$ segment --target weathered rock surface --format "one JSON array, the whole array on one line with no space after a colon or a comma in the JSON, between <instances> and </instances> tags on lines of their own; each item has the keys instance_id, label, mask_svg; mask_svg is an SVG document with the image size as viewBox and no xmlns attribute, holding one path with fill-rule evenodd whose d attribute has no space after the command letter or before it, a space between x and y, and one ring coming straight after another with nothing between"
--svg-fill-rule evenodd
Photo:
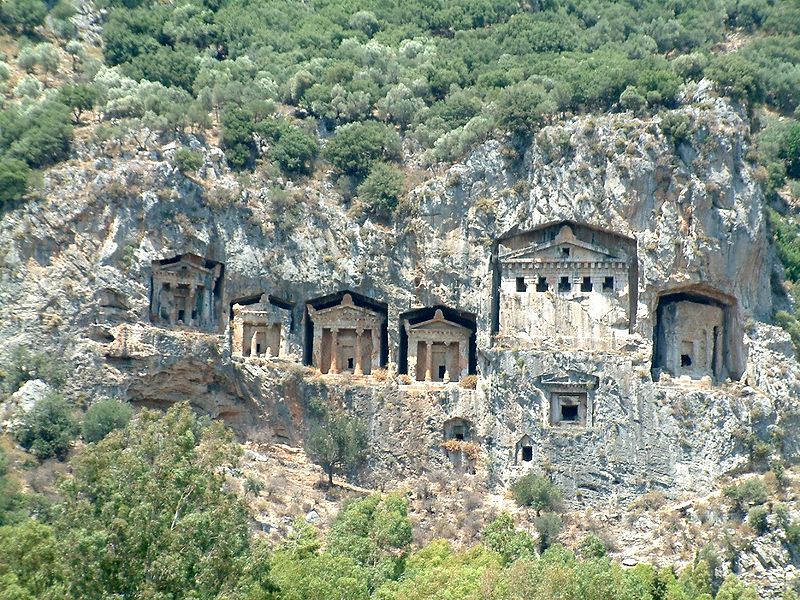
<instances>
[{"instance_id":1,"label":"weathered rock surface","mask_svg":"<svg viewBox=\"0 0 800 600\"><path fill-rule=\"evenodd\" d=\"M202 183L182 176L169 160L170 151L124 155L85 143L76 145L74 159L46 173L43 199L3 215L0 231L0 357L17 344L43 349L75 366L64 393L76 399L118 396L142 406L162 406L185 399L255 441L300 445L305 437L304 420L311 399L346 404L369 420L371 458L356 480L375 489L413 483L424 473L453 470L441 440L445 421L458 416L473 423L480 451L476 470L495 494L527 469L549 472L565 489L573 507L625 505L647 491L710 493L720 476L748 464L747 435L772 442L798 425L800 370L786 333L769 323L773 302L774 254L768 242L762 197L749 156L748 123L701 82L678 111L692 124L692 138L678 143L663 132L659 118L639 119L626 114L576 118L543 128L525 149L490 140L448 170L425 174L391 228L368 220L352 221L329 176L302 184L286 183L288 199L257 173L248 179L228 172L218 149L190 141L205 154ZM398 361L399 314L412 308L441 304L476 315L478 385L475 391L452 385L399 385L398 381L320 376L290 360L232 360L227 328L213 334L155 327L148 323L151 261L190 252L224 264L224 307L239 299L267 293L293 303L291 342L298 350L304 343L305 301L347 288L388 304L389 361ZM503 235L562 220L584 223L637 239L638 307L633 330L624 348L603 352L522 349L493 338L493 242ZM689 284L703 284L735 298L746 368L742 380L709 385L678 380L655 382L651 373L656 309L660 293ZM575 372L597 377L590 427L550 428L540 375ZM516 445L524 434L533 440L533 461L519 461ZM782 437L785 456L798 457L798 440L791 434Z\"/></svg>"}]
</instances>

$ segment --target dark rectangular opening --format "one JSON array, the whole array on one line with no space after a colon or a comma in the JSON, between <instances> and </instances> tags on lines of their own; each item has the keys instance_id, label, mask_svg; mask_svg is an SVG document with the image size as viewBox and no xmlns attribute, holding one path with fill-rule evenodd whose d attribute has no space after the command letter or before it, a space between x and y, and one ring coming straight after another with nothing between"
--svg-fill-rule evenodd
<instances>
[{"instance_id":1,"label":"dark rectangular opening","mask_svg":"<svg viewBox=\"0 0 800 600\"><path fill-rule=\"evenodd\" d=\"M565 258L570 256L570 248L568 247L562 247L561 250L561 256Z\"/></svg>"},{"instance_id":2,"label":"dark rectangular opening","mask_svg":"<svg viewBox=\"0 0 800 600\"><path fill-rule=\"evenodd\" d=\"M464 427L462 426L455 426L453 429L453 438L456 440L463 441L465 438L465 434Z\"/></svg>"},{"instance_id":3,"label":"dark rectangular opening","mask_svg":"<svg viewBox=\"0 0 800 600\"><path fill-rule=\"evenodd\" d=\"M185 311L183 310L179 310L178 313L178 321L179 321L183 322L185 317Z\"/></svg>"},{"instance_id":4,"label":"dark rectangular opening","mask_svg":"<svg viewBox=\"0 0 800 600\"><path fill-rule=\"evenodd\" d=\"M526 292L527 290L527 286L525 282L524 277L517 277L516 280L516 291L519 292Z\"/></svg>"},{"instance_id":5,"label":"dark rectangular opening","mask_svg":"<svg viewBox=\"0 0 800 600\"><path fill-rule=\"evenodd\" d=\"M593 288L591 277L583 277L581 284L581 291L584 292L591 292Z\"/></svg>"},{"instance_id":6,"label":"dark rectangular opening","mask_svg":"<svg viewBox=\"0 0 800 600\"><path fill-rule=\"evenodd\" d=\"M683 367L687 367L692 365L692 360L690 355L686 354L682 354L681 357L681 366Z\"/></svg>"},{"instance_id":7,"label":"dark rectangular opening","mask_svg":"<svg viewBox=\"0 0 800 600\"><path fill-rule=\"evenodd\" d=\"M539 277L537 281L536 290L538 292L544 292L548 291L549 287L547 281L545 277Z\"/></svg>"},{"instance_id":8,"label":"dark rectangular opening","mask_svg":"<svg viewBox=\"0 0 800 600\"><path fill-rule=\"evenodd\" d=\"M197 318L197 311L195 310L193 310L191 314L191 317L193 320Z\"/></svg>"},{"instance_id":9,"label":"dark rectangular opening","mask_svg":"<svg viewBox=\"0 0 800 600\"><path fill-rule=\"evenodd\" d=\"M612 276L608 276L604 278L603 286L602 287L603 291L613 291L614 289L614 277Z\"/></svg>"},{"instance_id":10,"label":"dark rectangular opening","mask_svg":"<svg viewBox=\"0 0 800 600\"><path fill-rule=\"evenodd\" d=\"M572 406L561 406L561 420L563 421L574 422L578 420L578 408L577 404Z\"/></svg>"},{"instance_id":11,"label":"dark rectangular opening","mask_svg":"<svg viewBox=\"0 0 800 600\"><path fill-rule=\"evenodd\" d=\"M563 276L565 277L560 277L558 287L558 292L570 292L571 288L569 277Z\"/></svg>"},{"instance_id":12,"label":"dark rectangular opening","mask_svg":"<svg viewBox=\"0 0 800 600\"><path fill-rule=\"evenodd\" d=\"M354 358L350 357L348 357L347 360L347 369L351 369L350 370L354 369Z\"/></svg>"},{"instance_id":13,"label":"dark rectangular opening","mask_svg":"<svg viewBox=\"0 0 800 600\"><path fill-rule=\"evenodd\" d=\"M445 375L446 370L446 366L444 365L439 365L438 370L438 375L439 379L443 379Z\"/></svg>"},{"instance_id":14,"label":"dark rectangular opening","mask_svg":"<svg viewBox=\"0 0 800 600\"><path fill-rule=\"evenodd\" d=\"M530 446L523 446L522 449L522 460L526 462L528 462L532 461L533 453L533 448Z\"/></svg>"}]
</instances>

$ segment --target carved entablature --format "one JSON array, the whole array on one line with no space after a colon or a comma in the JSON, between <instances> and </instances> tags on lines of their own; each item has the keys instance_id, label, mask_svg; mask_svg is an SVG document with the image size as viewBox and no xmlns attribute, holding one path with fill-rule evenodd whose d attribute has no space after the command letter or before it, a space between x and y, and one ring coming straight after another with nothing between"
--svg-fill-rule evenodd
<instances>
[{"instance_id":1,"label":"carved entablature","mask_svg":"<svg viewBox=\"0 0 800 600\"><path fill-rule=\"evenodd\" d=\"M499 272L499 335L514 340L515 345L550 348L561 347L592 350L617 349L631 329L631 319L635 314L635 291L631 283L636 281L635 240L575 223L562 222L505 238L498 243L497 262Z\"/></svg>"},{"instance_id":2,"label":"carved entablature","mask_svg":"<svg viewBox=\"0 0 800 600\"><path fill-rule=\"evenodd\" d=\"M403 321L408 340L408 374L413 378L420 381L457 381L468 374L469 364L469 342L472 332L468 327L446 320L441 309L437 309L432 319L413 324L407 319Z\"/></svg>"},{"instance_id":3,"label":"carved entablature","mask_svg":"<svg viewBox=\"0 0 800 600\"><path fill-rule=\"evenodd\" d=\"M503 251L501 246L500 260L503 268L502 286L505 291L553 291L557 293L573 295L578 293L595 292L618 295L627 292L628 276L628 257L619 249L610 249L603 246L578 239L569 225L563 225L555 239L530 245L514 251Z\"/></svg>"},{"instance_id":4,"label":"carved entablature","mask_svg":"<svg viewBox=\"0 0 800 600\"><path fill-rule=\"evenodd\" d=\"M221 297L223 264L192 254L184 254L174 258L152 262L152 284L150 310L150 318L153 323L170 326L179 325L208 330L216 330L219 320Z\"/></svg>"},{"instance_id":5,"label":"carved entablature","mask_svg":"<svg viewBox=\"0 0 800 600\"><path fill-rule=\"evenodd\" d=\"M381 330L386 319L385 315L365 307L354 304L351 294L345 292L340 303L326 308L316 309L310 304L306 307L314 328L312 355L312 364L323 373L352 373L356 375L369 375L374 368L380 367L381 349Z\"/></svg>"},{"instance_id":6,"label":"carved entablature","mask_svg":"<svg viewBox=\"0 0 800 600\"><path fill-rule=\"evenodd\" d=\"M234 304L232 308L233 318L231 325L232 337L232 355L253 358L260 357L264 358L285 357L288 353L288 337L291 325L291 312L287 309L270 302L269 295L263 294L258 303L250 304Z\"/></svg>"}]
</instances>

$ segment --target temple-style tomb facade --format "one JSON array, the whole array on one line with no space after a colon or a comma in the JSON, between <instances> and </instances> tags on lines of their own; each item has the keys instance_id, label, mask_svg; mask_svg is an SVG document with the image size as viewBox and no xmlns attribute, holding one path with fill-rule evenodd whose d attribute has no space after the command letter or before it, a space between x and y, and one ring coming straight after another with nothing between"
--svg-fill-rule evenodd
<instances>
[{"instance_id":1,"label":"temple-style tomb facade","mask_svg":"<svg viewBox=\"0 0 800 600\"><path fill-rule=\"evenodd\" d=\"M287 356L288 350L288 338L291 322L291 311L270 301L268 295L264 294L256 304L234 304L232 308L233 318L231 323L232 341L232 355L237 356L254 358L259 357L267 358Z\"/></svg>"},{"instance_id":2,"label":"temple-style tomb facade","mask_svg":"<svg viewBox=\"0 0 800 600\"><path fill-rule=\"evenodd\" d=\"M441 309L437 309L433 318L413 325L407 318L403 323L408 339L408 374L417 381L429 381L442 382L457 381L468 374L469 366L469 342L472 331L462 325L446 320Z\"/></svg>"},{"instance_id":3,"label":"temple-style tomb facade","mask_svg":"<svg viewBox=\"0 0 800 600\"><path fill-rule=\"evenodd\" d=\"M352 294L345 293L338 304L324 308L315 308L311 304L307 305L309 317L313 323L313 338L311 358L311 364L324 374L351 373L355 375L367 375L380 366L381 356L381 331L386 319L385 315L366 307L354 304Z\"/></svg>"},{"instance_id":4,"label":"temple-style tomb facade","mask_svg":"<svg viewBox=\"0 0 800 600\"><path fill-rule=\"evenodd\" d=\"M636 271L632 266L635 241L607 232L572 223L559 223L499 241L498 247L499 277L499 337L513 338L515 344L535 348L546 348L554 344L575 349L597 350L614 349L631 328L631 319L635 314L635 290L631 290L631 281Z\"/></svg>"},{"instance_id":5,"label":"temple-style tomb facade","mask_svg":"<svg viewBox=\"0 0 800 600\"><path fill-rule=\"evenodd\" d=\"M156 324L170 326L180 325L207 330L213 330L217 328L220 313L223 264L192 254L183 254L171 259L154 261L152 265L152 280L150 304L150 321Z\"/></svg>"}]
</instances>

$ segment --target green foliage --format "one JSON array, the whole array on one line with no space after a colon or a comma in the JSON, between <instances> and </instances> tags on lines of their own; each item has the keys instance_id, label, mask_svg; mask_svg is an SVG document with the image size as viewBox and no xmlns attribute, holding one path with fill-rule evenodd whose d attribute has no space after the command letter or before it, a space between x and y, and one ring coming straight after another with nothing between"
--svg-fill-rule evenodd
<instances>
[{"instance_id":1,"label":"green foliage","mask_svg":"<svg viewBox=\"0 0 800 600\"><path fill-rule=\"evenodd\" d=\"M498 99L497 106L497 123L500 127L513 132L525 133L535 130L541 123L547 114L553 113L557 109L555 102L542 85L533 84L525 82L505 89Z\"/></svg>"},{"instance_id":2,"label":"green foliage","mask_svg":"<svg viewBox=\"0 0 800 600\"><path fill-rule=\"evenodd\" d=\"M63 485L63 504L55 527L65 549L64 560L68 597L98 598L111 596L160 598L177 597L213 598L240 589L240 584L271 590L266 571L247 572L250 537L246 512L242 501L225 488L222 469L238 459L238 448L220 424L207 425L185 404L174 405L165 415L145 410L123 430L114 431L72 460L73 476Z\"/></svg>"},{"instance_id":3,"label":"green foliage","mask_svg":"<svg viewBox=\"0 0 800 600\"><path fill-rule=\"evenodd\" d=\"M689 142L692 134L692 129L690 120L684 113L675 111L663 113L661 120L661 128L665 136L672 140L673 144L677 147L680 144Z\"/></svg>"},{"instance_id":4,"label":"green foliage","mask_svg":"<svg viewBox=\"0 0 800 600\"><path fill-rule=\"evenodd\" d=\"M231 107L222 112L221 119L221 126L222 132L221 139L226 158L231 167L235 169L241 169L251 165L255 158L256 149L253 134L252 124L250 115L243 109L236 107Z\"/></svg>"},{"instance_id":5,"label":"green foliage","mask_svg":"<svg viewBox=\"0 0 800 600\"><path fill-rule=\"evenodd\" d=\"M608 550L605 543L601 538L594 534L589 534L583 541L581 544L581 555L586 558L601 558L607 556Z\"/></svg>"},{"instance_id":6,"label":"green foliage","mask_svg":"<svg viewBox=\"0 0 800 600\"><path fill-rule=\"evenodd\" d=\"M287 173L310 173L312 162L318 152L318 147L315 137L294 126L286 125L281 132L272 149L272 157L282 170Z\"/></svg>"},{"instance_id":7,"label":"green foliage","mask_svg":"<svg viewBox=\"0 0 800 600\"><path fill-rule=\"evenodd\" d=\"M401 494L389 494L384 500L376 495L349 503L337 517L328 536L328 551L335 556L344 556L353 560L367 571L370 590L376 590L384 581L397 579L403 571L405 560L409 552L412 536L411 524L408 518L408 502Z\"/></svg>"},{"instance_id":8,"label":"green foliage","mask_svg":"<svg viewBox=\"0 0 800 600\"><path fill-rule=\"evenodd\" d=\"M509 513L503 511L493 522L489 524L483 532L483 541L488 548L498 553L502 558L504 564L509 564L523 556L535 557L535 544L533 538L525 531L516 531L513 519Z\"/></svg>"},{"instance_id":9,"label":"green foliage","mask_svg":"<svg viewBox=\"0 0 800 600\"><path fill-rule=\"evenodd\" d=\"M314 461L320 465L328 475L328 483L332 485L334 472L346 472L355 469L364 460L367 447L366 427L362 420L354 416L339 412L327 411L321 421L311 426L307 443L307 450Z\"/></svg>"},{"instance_id":10,"label":"green foliage","mask_svg":"<svg viewBox=\"0 0 800 600\"><path fill-rule=\"evenodd\" d=\"M66 455L71 441L77 433L77 426L72 414L71 408L65 400L57 394L51 393L36 401L32 409L22 417L21 422L15 433L17 439L21 446L41 460L52 457L63 459Z\"/></svg>"},{"instance_id":11,"label":"green foliage","mask_svg":"<svg viewBox=\"0 0 800 600\"><path fill-rule=\"evenodd\" d=\"M59 91L59 99L61 103L71 109L74 123L77 125L81 123L81 117L84 111L92 110L96 103L98 94L94 87L86 84L64 85Z\"/></svg>"},{"instance_id":12,"label":"green foliage","mask_svg":"<svg viewBox=\"0 0 800 600\"><path fill-rule=\"evenodd\" d=\"M29 380L40 379L53 387L58 388L62 386L66 380L69 369L67 364L61 359L45 352L34 352L23 346L17 346L10 351L2 364L2 370L0 374L4 390L9 393L13 393Z\"/></svg>"},{"instance_id":13,"label":"green foliage","mask_svg":"<svg viewBox=\"0 0 800 600\"><path fill-rule=\"evenodd\" d=\"M706 68L705 74L719 84L723 93L738 101L746 101L752 104L763 100L764 93L763 82L758 70L750 61L736 53L722 55L715 60Z\"/></svg>"},{"instance_id":14,"label":"green foliage","mask_svg":"<svg viewBox=\"0 0 800 600\"><path fill-rule=\"evenodd\" d=\"M27 164L21 160L5 157L7 158L0 158L0 210L9 207L23 199L28 189L29 183L31 176L31 171Z\"/></svg>"},{"instance_id":15,"label":"green foliage","mask_svg":"<svg viewBox=\"0 0 800 600\"><path fill-rule=\"evenodd\" d=\"M556 510L560 505L563 495L560 489L545 476L530 473L517 480L511 487L514 498L518 505L523 506L528 506L534 508L538 514L543 510Z\"/></svg>"},{"instance_id":16,"label":"green foliage","mask_svg":"<svg viewBox=\"0 0 800 600\"><path fill-rule=\"evenodd\" d=\"M443 540L435 540L410 556L406 563L406 568L402 579L385 583L373 597L379 600L437 600L476 599L481 598L482 582L485 576L498 568L499 563L498 556L479 544L464 552L454 552L448 542Z\"/></svg>"},{"instance_id":17,"label":"green foliage","mask_svg":"<svg viewBox=\"0 0 800 600\"><path fill-rule=\"evenodd\" d=\"M554 513L545 513L534 518L534 525L539 535L539 545L540 551L544 551L555 543L563 527L563 524L560 516Z\"/></svg>"},{"instance_id":18,"label":"green foliage","mask_svg":"<svg viewBox=\"0 0 800 600\"><path fill-rule=\"evenodd\" d=\"M203 158L202 153L183 147L176 150L174 158L174 162L179 171L184 174L197 171L203 164Z\"/></svg>"},{"instance_id":19,"label":"green foliage","mask_svg":"<svg viewBox=\"0 0 800 600\"><path fill-rule=\"evenodd\" d=\"M767 532L769 528L768 521L768 511L763 506L758 506L750 509L747 516L748 523L760 536Z\"/></svg>"},{"instance_id":20,"label":"green foliage","mask_svg":"<svg viewBox=\"0 0 800 600\"><path fill-rule=\"evenodd\" d=\"M389 164L378 162L373 165L367 177L358 187L358 196L372 214L381 217L387 217L394 212L405 192L405 177L401 170Z\"/></svg>"},{"instance_id":21,"label":"green foliage","mask_svg":"<svg viewBox=\"0 0 800 600\"><path fill-rule=\"evenodd\" d=\"M345 174L360 177L366 176L373 164L380 160L395 160L400 157L401 147L400 139L396 131L387 125L371 121L362 123L353 123L340 127L333 138L325 148L325 157L338 169Z\"/></svg>"},{"instance_id":22,"label":"green foliage","mask_svg":"<svg viewBox=\"0 0 800 600\"><path fill-rule=\"evenodd\" d=\"M763 481L759 478L750 478L741 483L728 486L724 488L723 492L726 497L733 501L735 510L743 514L747 512L749 506L764 504L768 499L768 491Z\"/></svg>"},{"instance_id":23,"label":"green foliage","mask_svg":"<svg viewBox=\"0 0 800 600\"><path fill-rule=\"evenodd\" d=\"M45 100L27 107L13 106L0 113L0 155L26 161L30 167L39 168L53 164L67 157L73 133L69 108L60 102Z\"/></svg>"},{"instance_id":24,"label":"green foliage","mask_svg":"<svg viewBox=\"0 0 800 600\"><path fill-rule=\"evenodd\" d=\"M0 20L6 25L20 33L27 34L32 34L37 27L42 25L47 14L47 8L44 2L40 0L5 0L0 7Z\"/></svg>"},{"instance_id":25,"label":"green foliage","mask_svg":"<svg viewBox=\"0 0 800 600\"><path fill-rule=\"evenodd\" d=\"M26 515L26 505L24 496L20 491L19 486L15 480L9 477L8 468L8 462L5 453L0 448L0 527L22 520Z\"/></svg>"},{"instance_id":26,"label":"green foliage","mask_svg":"<svg viewBox=\"0 0 800 600\"><path fill-rule=\"evenodd\" d=\"M124 428L130 420L133 414L133 408L128 404L112 399L104 399L94 403L84 415L81 425L82 436L85 441L92 443L100 441L112 431Z\"/></svg>"}]
</instances>

